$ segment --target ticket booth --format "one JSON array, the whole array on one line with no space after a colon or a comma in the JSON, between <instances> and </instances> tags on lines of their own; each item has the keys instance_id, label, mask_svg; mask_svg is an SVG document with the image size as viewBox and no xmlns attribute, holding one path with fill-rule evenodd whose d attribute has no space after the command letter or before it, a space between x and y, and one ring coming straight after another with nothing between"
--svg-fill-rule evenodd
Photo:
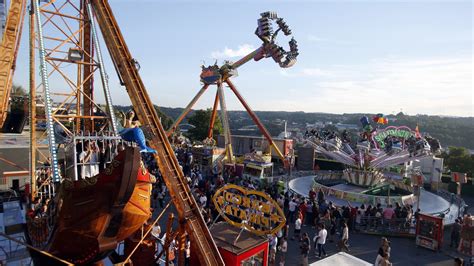
<instances>
[{"instance_id":1,"label":"ticket booth","mask_svg":"<svg viewBox=\"0 0 474 266\"><path fill-rule=\"evenodd\" d=\"M416 225L416 245L424 247L433 250L437 251L441 249L442 245L443 237L444 233L443 218L433 216L424 214L419 214Z\"/></svg>"},{"instance_id":2,"label":"ticket booth","mask_svg":"<svg viewBox=\"0 0 474 266\"><path fill-rule=\"evenodd\" d=\"M269 246L268 239L264 236L259 236L250 232L231 225L225 222L214 224L210 230L214 240L220 252L226 266L259 266L268 265L268 258Z\"/></svg>"}]
</instances>

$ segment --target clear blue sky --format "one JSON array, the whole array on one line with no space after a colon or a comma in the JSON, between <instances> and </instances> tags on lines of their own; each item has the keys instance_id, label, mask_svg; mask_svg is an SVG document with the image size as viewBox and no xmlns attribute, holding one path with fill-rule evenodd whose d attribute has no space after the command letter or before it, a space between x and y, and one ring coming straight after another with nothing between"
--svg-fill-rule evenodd
<instances>
[{"instance_id":1,"label":"clear blue sky","mask_svg":"<svg viewBox=\"0 0 474 266\"><path fill-rule=\"evenodd\" d=\"M200 66L204 62L211 64L217 58L219 63L225 59L236 60L240 57L229 57L259 47L260 41L254 34L259 13L270 10L285 18L291 28L300 48L300 55L294 67L283 70L270 59L251 62L239 69L239 76L232 79L254 110L279 110L340 113L351 112L393 113L402 110L409 114L428 114L474 116L472 37L473 9L471 1L252 1L111 1L111 5L130 50L141 66L140 73L154 102L161 106L184 107L201 87L199 80ZM126 96L115 77L113 66L109 64L107 70L109 74L115 104L127 104ZM18 83L27 85L25 79L27 53L23 49L18 68L21 73L14 79ZM211 107L216 88L211 88L197 105L197 109ZM228 109L242 109L235 98L227 91ZM286 46L287 39L283 39L282 44Z\"/></svg>"}]
</instances>

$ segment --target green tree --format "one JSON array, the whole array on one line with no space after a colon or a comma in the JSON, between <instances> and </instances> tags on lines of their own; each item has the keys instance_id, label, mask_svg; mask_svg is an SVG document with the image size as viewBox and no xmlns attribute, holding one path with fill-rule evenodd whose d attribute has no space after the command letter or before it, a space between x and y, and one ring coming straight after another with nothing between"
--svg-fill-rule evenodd
<instances>
[{"instance_id":1,"label":"green tree","mask_svg":"<svg viewBox=\"0 0 474 266\"><path fill-rule=\"evenodd\" d=\"M25 89L20 85L17 85L13 84L12 86L11 95L14 96L23 96L27 95L27 93Z\"/></svg>"},{"instance_id":2,"label":"green tree","mask_svg":"<svg viewBox=\"0 0 474 266\"><path fill-rule=\"evenodd\" d=\"M467 173L469 177L473 175L474 169L474 156L471 156L466 148L460 147L449 147L449 153L443 153L442 156L444 158L444 162L448 169L455 172L460 172Z\"/></svg>"},{"instance_id":3,"label":"green tree","mask_svg":"<svg viewBox=\"0 0 474 266\"><path fill-rule=\"evenodd\" d=\"M27 97L25 97L27 94L26 90L20 85L15 85L15 83L12 87L10 97L11 97L10 106L10 110L13 111L19 111L23 112L23 111L27 112L27 107L28 101Z\"/></svg>"},{"instance_id":4,"label":"green tree","mask_svg":"<svg viewBox=\"0 0 474 266\"><path fill-rule=\"evenodd\" d=\"M206 110L198 110L193 113L188 119L188 123L194 126L194 128L189 129L188 133L188 137L193 141L201 141L207 138L207 135L209 127L212 112L211 108ZM217 115L214 125L213 132L214 139L218 135L223 133L223 128L219 116Z\"/></svg>"},{"instance_id":5,"label":"green tree","mask_svg":"<svg viewBox=\"0 0 474 266\"><path fill-rule=\"evenodd\" d=\"M172 119L167 115L163 112L161 111L159 107L155 105L155 109L157 112L157 113L161 120L161 123L163 127L165 130L169 128L173 123L173 119Z\"/></svg>"}]
</instances>

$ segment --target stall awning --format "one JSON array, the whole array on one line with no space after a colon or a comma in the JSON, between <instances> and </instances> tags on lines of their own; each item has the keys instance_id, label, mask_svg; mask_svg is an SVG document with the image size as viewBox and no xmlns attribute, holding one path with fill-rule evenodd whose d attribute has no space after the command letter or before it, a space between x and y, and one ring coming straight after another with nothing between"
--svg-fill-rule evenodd
<instances>
[{"instance_id":1,"label":"stall awning","mask_svg":"<svg viewBox=\"0 0 474 266\"><path fill-rule=\"evenodd\" d=\"M333 255L318 261L310 264L310 266L332 265L342 265L361 266L369 266L374 265L365 261L356 257L344 252L340 252Z\"/></svg>"}]
</instances>

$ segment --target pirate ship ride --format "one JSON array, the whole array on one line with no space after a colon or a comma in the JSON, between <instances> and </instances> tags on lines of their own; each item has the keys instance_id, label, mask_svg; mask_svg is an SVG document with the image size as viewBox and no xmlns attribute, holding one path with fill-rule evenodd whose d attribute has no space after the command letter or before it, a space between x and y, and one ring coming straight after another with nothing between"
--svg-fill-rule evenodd
<instances>
[{"instance_id":1,"label":"pirate ship ride","mask_svg":"<svg viewBox=\"0 0 474 266\"><path fill-rule=\"evenodd\" d=\"M133 234L151 217L150 206L151 184L154 178L149 174L141 155L145 152L157 152L145 145L145 138L141 129L126 123L130 128L120 129L115 116L95 25L95 17L99 11L107 12L108 26L112 28L117 25L110 25L111 11L106 1L82 1L31 1L29 6L30 60L30 110L31 206L28 212L25 234L35 265L51 265L63 261L75 264L87 264L101 260L116 248L117 244ZM5 120L15 61L27 8L27 0L12 0L9 7L7 25L0 50L2 61L0 72L6 76L8 82L0 84L1 107L0 126ZM94 85L94 74L99 74L105 104L100 104L95 100L101 89ZM42 133L36 130L36 124L46 124L46 130ZM40 73L35 72L36 50L38 52ZM41 78L40 84L35 83L37 73ZM49 79L55 79L54 85L49 86ZM36 161L43 161L41 166Z\"/></svg>"},{"instance_id":2,"label":"pirate ship ride","mask_svg":"<svg viewBox=\"0 0 474 266\"><path fill-rule=\"evenodd\" d=\"M30 25L30 41L38 40L36 44L39 53L41 84L37 87L33 85L30 92L33 97L39 88L41 94L32 100L30 108L32 140L31 145L32 158L36 157L37 150L44 142L48 147L48 162L42 166L41 176L36 177L37 183L32 185L33 209L28 213L26 236L30 245L52 255L51 257L31 249L32 259L39 265L50 265L58 262L52 256L76 264L86 264L101 260L116 248L117 244L133 234L151 217L150 200L152 178L148 172L141 157L141 153L154 150L144 147L145 139L141 129L135 127L120 130L115 116L95 27L92 3L88 1L80 1L76 3L67 0L59 8L54 1L43 3L31 0ZM84 18L79 24L79 33L72 32L65 40L79 40L79 42L71 41L57 45L58 39L43 33L52 31L47 26L56 24L59 17L67 27L71 21L65 21L63 14L77 9L75 17ZM69 92L54 91L59 85L49 86L48 79L58 73L71 88ZM106 104L100 105L94 100L98 91L93 82L94 72L99 72ZM34 135L36 121L46 121L46 133L37 140ZM36 102L41 102L44 107L44 114L37 112ZM71 84L73 69L77 69L76 84ZM24 5L26 1L12 1L12 5ZM58 113L59 107L65 108L66 112ZM66 67L61 67L61 63L68 63ZM34 71L30 77L34 83ZM52 70L48 72L48 66L52 66ZM36 161L31 161L33 167Z\"/></svg>"}]
</instances>

